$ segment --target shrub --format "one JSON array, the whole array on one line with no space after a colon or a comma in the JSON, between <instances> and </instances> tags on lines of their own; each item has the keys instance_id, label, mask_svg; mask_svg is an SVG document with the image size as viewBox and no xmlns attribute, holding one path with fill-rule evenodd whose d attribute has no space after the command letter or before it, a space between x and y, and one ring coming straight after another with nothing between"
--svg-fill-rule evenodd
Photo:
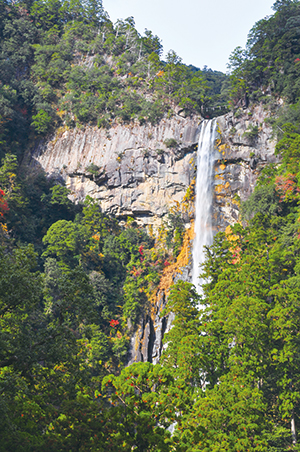
<instances>
[{"instance_id":1,"label":"shrub","mask_svg":"<svg viewBox=\"0 0 300 452\"><path fill-rule=\"evenodd\" d=\"M33 120L31 124L34 128L37 133L41 135L42 135L46 134L49 130L51 126L52 120L51 116L45 111L43 109L39 110L37 114L32 117Z\"/></svg>"},{"instance_id":2,"label":"shrub","mask_svg":"<svg viewBox=\"0 0 300 452\"><path fill-rule=\"evenodd\" d=\"M89 164L86 168L86 172L91 173L89 174L97 175L98 172L100 168L96 165L93 163Z\"/></svg>"},{"instance_id":3,"label":"shrub","mask_svg":"<svg viewBox=\"0 0 300 452\"><path fill-rule=\"evenodd\" d=\"M259 131L259 130L258 126L253 126L251 123L248 128L244 133L243 136L247 138L251 141L253 141L257 138Z\"/></svg>"},{"instance_id":4,"label":"shrub","mask_svg":"<svg viewBox=\"0 0 300 452\"><path fill-rule=\"evenodd\" d=\"M166 139L164 142L164 144L165 144L167 148L173 148L177 146L178 145L177 141L173 138L168 138L170 139Z\"/></svg>"}]
</instances>

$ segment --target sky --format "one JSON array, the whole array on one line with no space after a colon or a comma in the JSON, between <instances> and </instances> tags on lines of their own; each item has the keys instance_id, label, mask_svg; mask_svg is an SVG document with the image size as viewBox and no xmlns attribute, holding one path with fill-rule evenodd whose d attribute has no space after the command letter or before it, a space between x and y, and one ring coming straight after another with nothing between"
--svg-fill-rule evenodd
<instances>
[{"instance_id":1,"label":"sky","mask_svg":"<svg viewBox=\"0 0 300 452\"><path fill-rule=\"evenodd\" d=\"M165 55L172 48L182 59L183 63L193 65L202 69L205 65L214 70L226 72L229 55L237 46L245 47L248 32L257 21L273 13L271 7L275 0L155 0L103 0L103 5L113 23L118 19L125 19L130 16L134 17L137 30L143 35L145 28L150 30L162 40Z\"/></svg>"}]
</instances>

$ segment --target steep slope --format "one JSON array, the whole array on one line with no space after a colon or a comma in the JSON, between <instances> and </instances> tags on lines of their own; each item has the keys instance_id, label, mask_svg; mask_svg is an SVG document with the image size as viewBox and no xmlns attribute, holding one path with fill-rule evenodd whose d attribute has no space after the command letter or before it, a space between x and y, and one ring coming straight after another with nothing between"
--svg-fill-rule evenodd
<instances>
[{"instance_id":1,"label":"steep slope","mask_svg":"<svg viewBox=\"0 0 300 452\"><path fill-rule=\"evenodd\" d=\"M74 201L82 201L88 195L99 200L103 212L116 215L120 219L130 216L134 218L141 224L158 228L167 217L171 207L177 203L181 203L189 187L193 185L196 174L195 161L201 117L184 118L178 115L169 119L162 120L157 126L133 124L123 126L119 125L106 130L91 127L84 130L66 130L59 132L51 141L39 143L31 154L31 165L42 168L49 176L66 183L67 187L71 189L71 196ZM240 201L247 199L253 191L260 170L268 163L277 161L274 155L275 142L272 138L271 127L264 121L270 114L261 104L250 108L229 113L217 118L218 128L218 137L216 143L215 184L213 210L214 232L222 230L238 221ZM190 281L191 275L191 249L193 233L193 212L185 215L187 233L183 252L179 255L177 264L165 270L162 281L147 313L132 336L130 362L139 361L158 361L162 349L162 341L165 331L169 330L171 319L161 318L170 285L179 278Z\"/></svg>"},{"instance_id":2,"label":"steep slope","mask_svg":"<svg viewBox=\"0 0 300 452\"><path fill-rule=\"evenodd\" d=\"M61 133L45 144L41 143L32 153L32 164L39 165L51 176L63 181L71 189L73 201L82 201L88 195L99 200L103 212L116 215L120 217L131 216L144 224L158 226L163 216L167 214L171 205L176 202L181 202L194 176L193 155L197 145L200 116L187 119L178 115L169 119L164 119L156 126L133 123L127 126L115 126L108 130L93 128L82 130L67 130Z\"/></svg>"}]
</instances>

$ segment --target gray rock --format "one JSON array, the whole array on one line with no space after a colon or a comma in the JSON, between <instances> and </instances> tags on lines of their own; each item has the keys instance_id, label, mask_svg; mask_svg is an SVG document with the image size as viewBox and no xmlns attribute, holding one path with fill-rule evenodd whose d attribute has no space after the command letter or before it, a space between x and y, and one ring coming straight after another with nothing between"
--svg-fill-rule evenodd
<instances>
[{"instance_id":1,"label":"gray rock","mask_svg":"<svg viewBox=\"0 0 300 452\"><path fill-rule=\"evenodd\" d=\"M46 143L41 143L32 151L31 164L42 167L49 176L64 180L71 191L71 198L75 201L82 201L88 195L98 199L104 212L122 217L129 214L142 224L159 227L163 218L175 202L181 202L189 185L195 176L195 160L201 117L186 118L182 110L176 117L162 120L157 126L132 124L114 126L108 131L91 127L84 130L67 130ZM232 112L217 118L219 134L219 145L216 152L213 217L215 232L223 229L239 220L239 200L246 200L253 191L259 172L266 164L278 161L274 155L275 143L272 139L271 129L264 121L269 114L259 105L241 112L237 118ZM157 294L155 310L147 313L132 336L129 357L129 363L148 360L157 363L161 355L164 335L172 327L173 315L162 319L161 314L166 302L166 294L161 291ZM189 281L191 277L189 265L173 277L174 283L180 278ZM258 126L258 134L250 140L245 133L252 126ZM100 168L97 175L90 175L85 169L92 163ZM173 137L178 145L173 149L168 149L164 141ZM187 214L186 221L189 224L190 219Z\"/></svg>"}]
</instances>

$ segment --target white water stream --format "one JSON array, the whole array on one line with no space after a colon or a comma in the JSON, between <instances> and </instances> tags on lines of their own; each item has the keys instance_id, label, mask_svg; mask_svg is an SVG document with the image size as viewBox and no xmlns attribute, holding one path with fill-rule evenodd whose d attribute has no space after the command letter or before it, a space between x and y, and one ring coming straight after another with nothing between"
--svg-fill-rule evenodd
<instances>
[{"instance_id":1,"label":"white water stream","mask_svg":"<svg viewBox=\"0 0 300 452\"><path fill-rule=\"evenodd\" d=\"M201 265L205 260L205 253L204 246L208 246L212 244L213 240L212 215L213 187L214 148L216 133L217 123L215 119L212 120L206 120L202 122L199 139L197 158L196 195L195 208L195 221L194 226L195 236L193 246L193 269L192 282L200 295L202 292L202 282L199 277L201 270Z\"/></svg>"}]
</instances>

